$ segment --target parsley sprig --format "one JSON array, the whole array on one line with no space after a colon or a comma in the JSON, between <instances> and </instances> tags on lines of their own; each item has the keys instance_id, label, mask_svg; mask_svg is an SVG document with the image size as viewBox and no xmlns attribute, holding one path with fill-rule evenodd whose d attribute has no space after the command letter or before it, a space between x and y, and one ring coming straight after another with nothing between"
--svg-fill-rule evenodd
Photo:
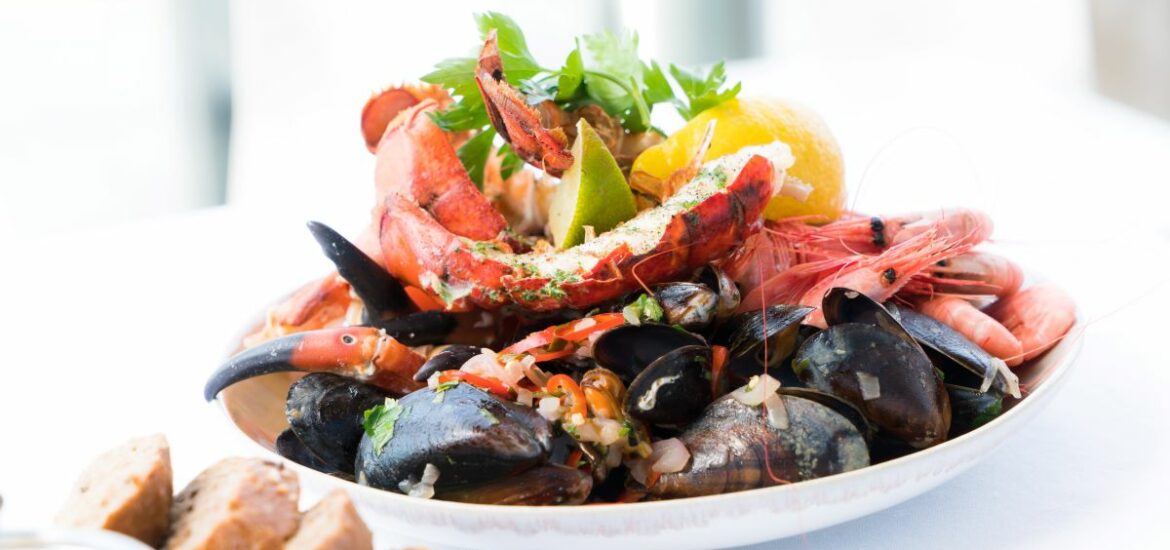
<instances>
[{"instance_id":1,"label":"parsley sprig","mask_svg":"<svg viewBox=\"0 0 1170 550\"><path fill-rule=\"evenodd\" d=\"M684 119L689 120L703 111L737 96L741 88L739 82L727 88L723 62L717 63L706 74L689 72L673 64L665 71L657 61L645 62L638 57L638 35L632 31L619 34L603 32L581 36L558 69L542 67L530 53L521 28L509 17L495 11L474 16L482 41L491 30L496 31L501 58L509 82L521 90L532 104L550 100L568 110L590 103L598 105L621 122L628 132L659 131L651 126L650 115L655 104L672 104ZM452 106L431 116L446 131L477 131L476 135L457 150L460 159L477 185L482 186L484 168L495 136L474 79L477 58L473 56L443 60L421 80L447 88L457 100ZM502 175L506 178L523 163L505 144L500 151L504 158ZM677 85L672 86L667 72Z\"/></svg>"}]
</instances>

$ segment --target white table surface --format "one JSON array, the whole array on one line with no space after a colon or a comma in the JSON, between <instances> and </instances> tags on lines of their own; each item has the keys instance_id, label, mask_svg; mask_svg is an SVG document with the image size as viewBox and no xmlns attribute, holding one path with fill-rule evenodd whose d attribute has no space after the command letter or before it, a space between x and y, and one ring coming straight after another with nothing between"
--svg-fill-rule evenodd
<instances>
[{"instance_id":1,"label":"white table surface","mask_svg":"<svg viewBox=\"0 0 1170 550\"><path fill-rule=\"evenodd\" d=\"M903 141L913 162L889 165L871 159L891 137L918 124L896 125L862 93L854 104L827 90L815 95L849 153L853 184L864 166L877 165L862 187L863 206L888 208L903 204L979 204L995 216L1003 249L1070 289L1091 321L1077 369L1051 407L993 455L958 479L907 503L856 521L765 546L778 548L1035 547L1160 546L1170 543L1167 421L1170 417L1170 353L1163 349L1170 303L1170 223L1165 212L1170 173L1170 132L1166 125L1085 95L1016 90L1010 118L965 103L929 102L929 90L890 107L899 112L922 112L924 124L947 129ZM258 454L258 449L234 434L200 394L205 377L218 363L240 326L271 299L329 267L302 226L306 208L217 209L52 236L10 234L0 237L0 287L5 290L0 312L0 528L7 530L46 525L85 462L101 451L135 435L164 431L172 445L177 489L214 460L233 454ZM322 218L350 234L363 224L363 206L334 204L322 197ZM925 169L962 162L945 154L954 142L980 176ZM1007 94L988 86L989 100L1007 104ZM943 147L915 158L913 148ZM378 548L396 548L403 541L378 541ZM897 183L902 172L911 176L904 190Z\"/></svg>"}]
</instances>

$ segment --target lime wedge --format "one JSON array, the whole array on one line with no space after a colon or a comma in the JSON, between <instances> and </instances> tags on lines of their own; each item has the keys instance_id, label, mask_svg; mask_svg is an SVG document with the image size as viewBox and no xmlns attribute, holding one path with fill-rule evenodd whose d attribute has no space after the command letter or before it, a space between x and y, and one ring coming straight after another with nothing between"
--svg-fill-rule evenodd
<instances>
[{"instance_id":1,"label":"lime wedge","mask_svg":"<svg viewBox=\"0 0 1170 550\"><path fill-rule=\"evenodd\" d=\"M585 239L585 226L591 226L596 234L600 234L633 217L637 213L633 194L626 180L612 155L596 132L583 118L577 122L577 137L571 150L575 161L563 174L560 182L554 190L549 209L548 227L557 248L564 249L583 243Z\"/></svg>"}]
</instances>

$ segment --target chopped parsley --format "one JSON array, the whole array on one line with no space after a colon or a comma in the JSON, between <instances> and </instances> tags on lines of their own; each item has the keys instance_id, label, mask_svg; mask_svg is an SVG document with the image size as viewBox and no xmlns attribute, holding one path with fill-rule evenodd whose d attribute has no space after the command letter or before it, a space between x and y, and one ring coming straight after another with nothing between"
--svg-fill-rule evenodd
<instances>
[{"instance_id":1,"label":"chopped parsley","mask_svg":"<svg viewBox=\"0 0 1170 550\"><path fill-rule=\"evenodd\" d=\"M459 384L459 380L451 380L439 383L434 389L435 396L432 402L437 404L443 402L445 396L445 392L453 388Z\"/></svg>"},{"instance_id":2,"label":"chopped parsley","mask_svg":"<svg viewBox=\"0 0 1170 550\"><path fill-rule=\"evenodd\" d=\"M406 416L409 412L409 408L404 408L394 399L388 397L383 405L378 405L364 412L363 417L363 427L365 432L370 438L374 446L376 455L380 455L386 444L393 438L395 425L398 420Z\"/></svg>"},{"instance_id":3,"label":"chopped parsley","mask_svg":"<svg viewBox=\"0 0 1170 550\"><path fill-rule=\"evenodd\" d=\"M624 317L630 324L639 325L644 321L653 322L660 322L663 318L664 312L660 304L653 296L644 293L628 305L624 307L622 312Z\"/></svg>"},{"instance_id":4,"label":"chopped parsley","mask_svg":"<svg viewBox=\"0 0 1170 550\"><path fill-rule=\"evenodd\" d=\"M479 412L482 416L488 420L491 425L499 424L499 419L486 409L480 407Z\"/></svg>"}]
</instances>

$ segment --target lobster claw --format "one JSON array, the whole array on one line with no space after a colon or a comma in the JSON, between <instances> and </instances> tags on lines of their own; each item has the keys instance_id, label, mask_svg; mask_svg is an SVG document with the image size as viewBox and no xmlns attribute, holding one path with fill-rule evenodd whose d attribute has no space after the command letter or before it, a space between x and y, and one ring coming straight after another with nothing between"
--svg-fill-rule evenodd
<instances>
[{"instance_id":1,"label":"lobster claw","mask_svg":"<svg viewBox=\"0 0 1170 550\"><path fill-rule=\"evenodd\" d=\"M310 221L307 225L314 238L318 242L327 258L334 264L338 272L349 284L353 291L362 301L369 319L375 321L385 318L389 314L402 314L410 309L411 303L401 284L380 265L351 242L331 228L320 222Z\"/></svg>"},{"instance_id":2,"label":"lobster claw","mask_svg":"<svg viewBox=\"0 0 1170 550\"><path fill-rule=\"evenodd\" d=\"M368 327L343 327L296 333L267 341L236 354L212 374L205 386L204 397L210 402L224 389L238 382L270 373L295 371L310 372L330 372L358 379L398 394L404 394L420 388L424 385L413 380L413 376L425 359L380 329Z\"/></svg>"},{"instance_id":3,"label":"lobster claw","mask_svg":"<svg viewBox=\"0 0 1170 550\"><path fill-rule=\"evenodd\" d=\"M507 141L519 157L550 174L558 177L572 165L573 158L568 148L568 139L560 128L551 130L543 126L540 116L506 80L498 47L496 34L494 30L488 34L478 60L475 78L483 98L489 118L497 133Z\"/></svg>"}]
</instances>

